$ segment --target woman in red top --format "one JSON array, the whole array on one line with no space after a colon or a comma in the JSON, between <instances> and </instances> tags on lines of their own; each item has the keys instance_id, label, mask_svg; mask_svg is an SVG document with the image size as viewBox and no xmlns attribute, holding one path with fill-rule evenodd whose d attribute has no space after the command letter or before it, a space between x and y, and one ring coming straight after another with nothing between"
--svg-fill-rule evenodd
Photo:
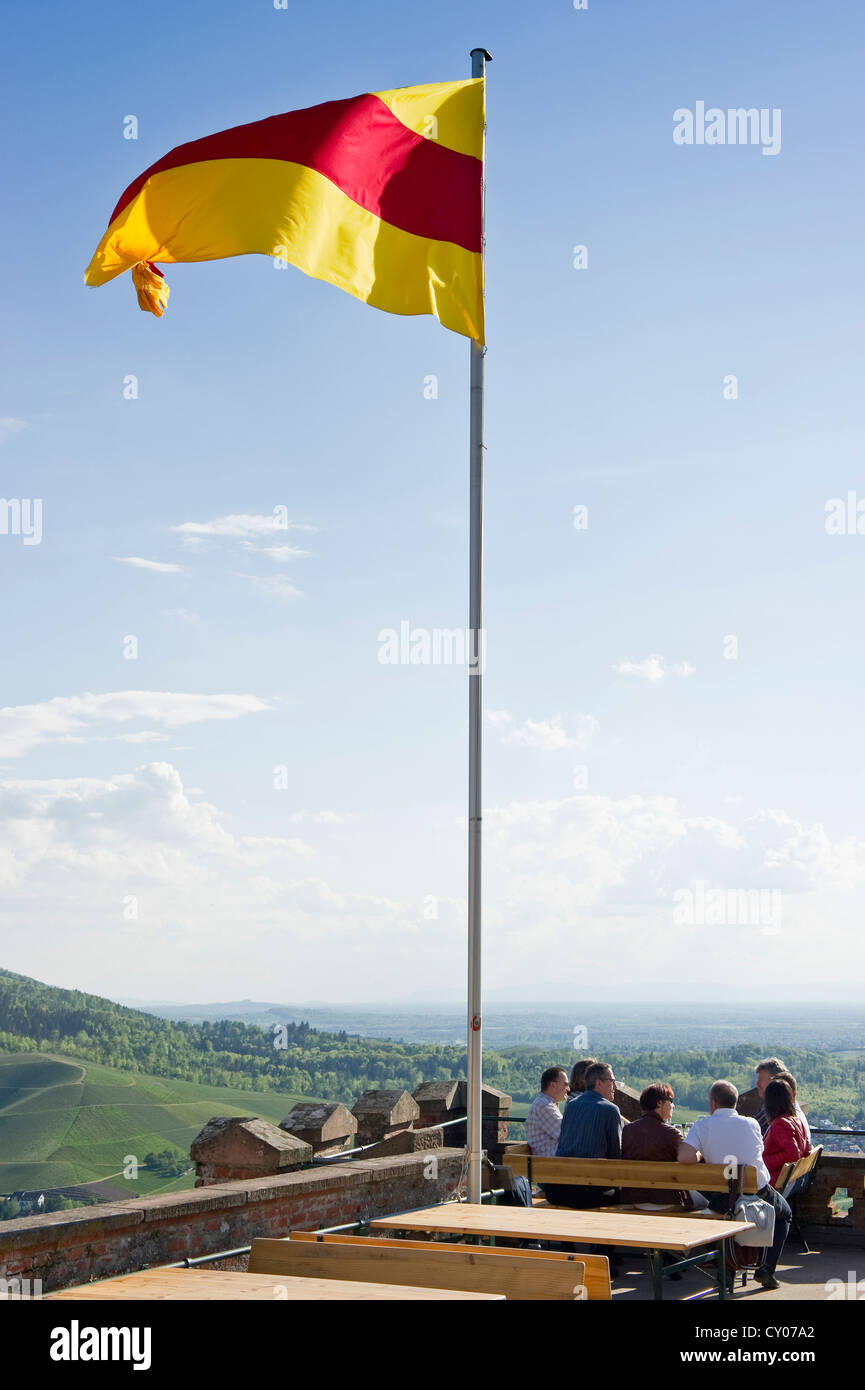
<instances>
[{"instance_id":1,"label":"woman in red top","mask_svg":"<svg viewBox=\"0 0 865 1390\"><path fill-rule=\"evenodd\" d=\"M773 1080L767 1085L763 1100L765 1111L770 1122L763 1141L763 1160L769 1171L770 1184L774 1187L782 1167L787 1163L805 1156L810 1152L810 1145L803 1125L797 1114L792 1090L785 1081Z\"/></svg>"}]
</instances>

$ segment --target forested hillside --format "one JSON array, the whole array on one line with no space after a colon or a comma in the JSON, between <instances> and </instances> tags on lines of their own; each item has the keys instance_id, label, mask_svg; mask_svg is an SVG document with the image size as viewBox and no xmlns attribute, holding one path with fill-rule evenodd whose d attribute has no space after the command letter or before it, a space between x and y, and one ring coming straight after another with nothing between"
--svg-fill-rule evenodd
<instances>
[{"instance_id":1,"label":"forested hillside","mask_svg":"<svg viewBox=\"0 0 865 1390\"><path fill-rule=\"evenodd\" d=\"M303 1022L280 1025L276 1033L237 1021L174 1023L87 994L50 987L28 978L0 970L0 1050L7 1053L46 1052L69 1055L128 1072L138 1072L249 1091L271 1090L352 1102L367 1088L415 1087L423 1081L465 1076L465 1047L387 1041L316 1031ZM725 1050L681 1049L604 1053L620 1080L638 1088L658 1078L672 1083L680 1106L705 1110L707 1089L713 1080L725 1076L744 1090L753 1084L753 1067L767 1049L744 1043ZM800 1097L806 1106L837 1123L865 1123L865 1056L784 1047L782 1056L799 1080ZM537 1091L541 1069L553 1063L571 1064L570 1055L527 1045L484 1053L484 1081L523 1101Z\"/></svg>"},{"instance_id":2,"label":"forested hillside","mask_svg":"<svg viewBox=\"0 0 865 1390\"><path fill-rule=\"evenodd\" d=\"M247 1090L273 1089L334 1099L354 1099L365 1089L391 1087L415 1088L423 1080L446 1079L465 1075L465 1048L418 1044L408 1045L318 1032L302 1022L280 1025L277 1033L239 1022L174 1023L116 1004L102 997L50 987L23 976L0 970L0 1052L44 1051L72 1055L125 1071L137 1071Z\"/></svg>"}]
</instances>

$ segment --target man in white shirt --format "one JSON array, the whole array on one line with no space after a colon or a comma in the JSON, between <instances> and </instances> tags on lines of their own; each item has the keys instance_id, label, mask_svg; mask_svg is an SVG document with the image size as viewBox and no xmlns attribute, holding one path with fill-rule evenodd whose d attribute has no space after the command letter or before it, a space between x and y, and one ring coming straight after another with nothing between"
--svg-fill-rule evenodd
<instances>
[{"instance_id":1,"label":"man in white shirt","mask_svg":"<svg viewBox=\"0 0 865 1390\"><path fill-rule=\"evenodd\" d=\"M737 1114L738 1091L731 1082L723 1080L714 1083L709 1092L709 1115L697 1119L678 1151L678 1162L693 1163L702 1158L706 1163L730 1164L733 1159L740 1166L750 1165L756 1167L759 1196L775 1208L774 1239L763 1264L755 1270L755 1278L767 1289L780 1287L774 1272L789 1230L792 1216L789 1206L781 1194L769 1185L769 1173L763 1161L763 1140L757 1120ZM712 1210L727 1212L729 1197L721 1193L705 1193Z\"/></svg>"},{"instance_id":2,"label":"man in white shirt","mask_svg":"<svg viewBox=\"0 0 865 1390\"><path fill-rule=\"evenodd\" d=\"M541 1079L541 1089L531 1103L526 1119L526 1140L532 1151L532 1156L555 1157L562 1123L562 1113L558 1106L569 1092L568 1072L562 1067L549 1067L543 1073Z\"/></svg>"}]
</instances>

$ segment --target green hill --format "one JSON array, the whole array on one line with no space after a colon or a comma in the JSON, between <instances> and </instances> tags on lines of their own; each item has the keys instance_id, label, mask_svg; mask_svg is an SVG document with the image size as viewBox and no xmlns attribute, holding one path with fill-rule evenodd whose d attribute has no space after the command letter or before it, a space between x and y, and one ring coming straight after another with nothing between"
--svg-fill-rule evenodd
<instances>
[{"instance_id":1,"label":"green hill","mask_svg":"<svg viewBox=\"0 0 865 1390\"><path fill-rule=\"evenodd\" d=\"M76 1059L40 1054L0 1054L0 1192L71 1187L98 1182L91 1190L103 1200L192 1188L195 1173L169 1179L140 1167L136 1181L123 1179L123 1168L129 1154L142 1163L146 1154L170 1147L186 1152L198 1131L215 1115L257 1115L278 1124L300 1097L273 1091L255 1093L158 1077L141 1072L131 1074Z\"/></svg>"},{"instance_id":2,"label":"green hill","mask_svg":"<svg viewBox=\"0 0 865 1390\"><path fill-rule=\"evenodd\" d=\"M321 1096L351 1103L366 1089L402 1087L413 1089L422 1081L449 1079L465 1075L465 1047L383 1041L315 1030L306 1022L287 1022L264 1028L237 1020L173 1022L78 991L61 989L0 969L0 1053L50 1053L121 1070L257 1092L272 1090L314 1098ZM491 1080L502 1061L490 1053L487 1068Z\"/></svg>"}]
</instances>

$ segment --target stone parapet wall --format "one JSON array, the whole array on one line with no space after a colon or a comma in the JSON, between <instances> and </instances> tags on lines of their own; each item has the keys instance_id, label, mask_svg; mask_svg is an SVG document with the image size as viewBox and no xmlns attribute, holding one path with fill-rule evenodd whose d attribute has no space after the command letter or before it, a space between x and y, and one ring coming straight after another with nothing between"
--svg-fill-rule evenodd
<instances>
[{"instance_id":1,"label":"stone parapet wall","mask_svg":"<svg viewBox=\"0 0 865 1390\"><path fill-rule=\"evenodd\" d=\"M810 1187L796 1202L796 1215L800 1227L814 1232L816 1238L827 1226L844 1242L849 1240L860 1245L865 1244L865 1157L846 1153L833 1153L827 1147L822 1154ZM833 1215L830 1199L844 1189L853 1202L846 1215ZM820 1143L820 1135L814 1135L815 1144ZM831 1136L826 1136L826 1143L831 1145Z\"/></svg>"},{"instance_id":2,"label":"stone parapet wall","mask_svg":"<svg viewBox=\"0 0 865 1390\"><path fill-rule=\"evenodd\" d=\"M285 1237L293 1230L314 1230L433 1205L451 1196L460 1180L463 1151L441 1148L415 1154L338 1162L283 1175L222 1183L189 1191L7 1221L0 1225L0 1277L41 1278L44 1292L248 1245L256 1236Z\"/></svg>"},{"instance_id":3,"label":"stone parapet wall","mask_svg":"<svg viewBox=\"0 0 865 1390\"><path fill-rule=\"evenodd\" d=\"M616 1082L614 1101L619 1108L622 1115L630 1122L636 1121L642 1118L643 1111L640 1105L640 1096L641 1092L621 1082Z\"/></svg>"}]
</instances>

